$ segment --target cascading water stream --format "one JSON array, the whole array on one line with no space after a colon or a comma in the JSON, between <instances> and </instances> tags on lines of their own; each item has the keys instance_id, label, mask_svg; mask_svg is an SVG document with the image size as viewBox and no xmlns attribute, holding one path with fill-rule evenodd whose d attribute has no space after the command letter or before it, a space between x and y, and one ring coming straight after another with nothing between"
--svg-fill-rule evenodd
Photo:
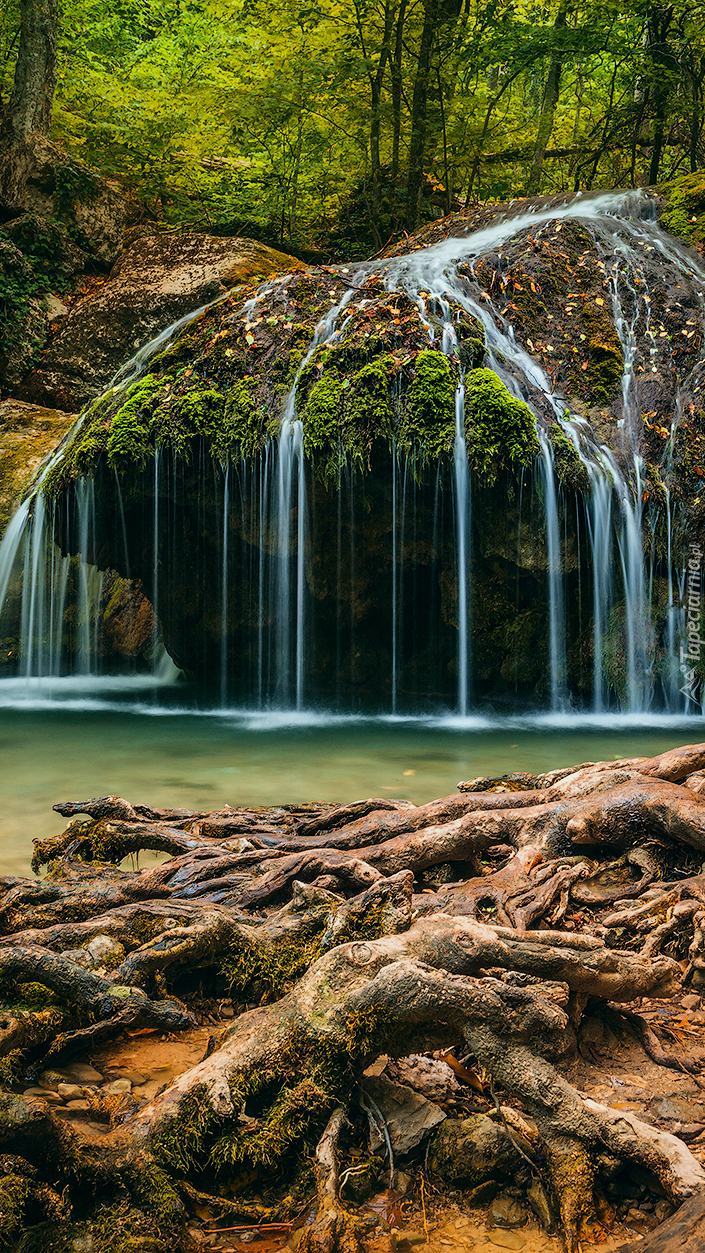
<instances>
[{"instance_id":1,"label":"cascading water stream","mask_svg":"<svg viewBox=\"0 0 705 1253\"><path fill-rule=\"evenodd\" d=\"M544 527L548 676L551 709L559 711L569 706L566 639L570 606L566 605L566 508L557 479L554 449L545 423L554 421L575 446L590 481L584 514L590 556L592 655L592 707L598 713L608 708L615 681L614 649L623 650L623 706L636 714L649 708L654 692L651 582L646 576L642 530L642 464L638 453L639 409L635 364L640 336L651 334L647 276L639 253L656 248L683 271L694 264L651 223L639 220L640 194L609 193L523 214L400 257L363 263L345 283L345 290L317 327L284 404L279 432L241 481L228 465L217 479L222 505L220 604L220 699L223 706L232 698L230 645L231 615L245 588L230 571L240 549L232 538L233 510L243 513L241 549L245 551L244 491L257 495L256 555L243 559L237 577L252 584L257 620L251 667L254 697L261 706L271 703L301 711L310 688L307 631L315 613L308 586L310 529L303 422L297 415L297 387L317 348L342 341L348 319L346 307L373 274L388 292L408 295L419 311L430 342L455 361L458 349L452 309L462 309L484 328L486 360L512 394L527 401L536 415L541 452L536 465ZM621 423L625 451L619 458L597 439L587 421L569 416L542 366L517 341L503 311L477 283L473 266L480 257L495 253L522 230L556 219L580 221L613 264L605 270L624 361ZM75 487L72 553L79 559L75 571L54 545L54 510L41 494L41 477L33 494L14 517L0 547L0 617L10 587L22 567L21 670L28 676L59 674L66 661L62 647L64 617L69 595L77 596L77 641L72 665L89 675L96 666L100 576L90 564L95 550L95 503L92 483ZM409 673L406 617L412 593L406 564L417 545L415 462L391 448L391 602L385 624L392 712L396 712ZM473 623L471 482L465 433L465 389L462 378L456 389L454 442L446 470L452 481L457 634L457 710L463 717L469 713L473 662ZM352 690L358 678L355 633L357 504L354 468L340 467L336 585L350 587L347 661L337 643L338 681L344 663ZM157 450L154 460L152 604L156 614L161 603L160 579L166 566L164 534L174 522L160 506L160 493L169 498L168 469ZM680 705L675 655L682 635L673 574L671 499L667 501L668 591L665 638L670 670L662 685L670 705ZM138 379L153 357L200 310L162 333L116 375L112 388L119 393ZM433 507L434 552L442 491L439 465ZM271 283L243 306L245 325L270 289ZM339 637L345 615L336 608L336 628ZM522 525L520 496L518 524L520 548Z\"/></svg>"},{"instance_id":2,"label":"cascading water stream","mask_svg":"<svg viewBox=\"0 0 705 1253\"><path fill-rule=\"evenodd\" d=\"M84 422L84 412L41 467L28 497L21 503L0 542L0 625L7 618L7 603L16 587L21 586L21 605L19 619L19 673L27 680L52 680L67 672L84 678L97 674L101 600L104 575L94 566L95 502L93 480L79 480L73 488L75 538L68 532L67 556L55 545L56 507L44 498L44 481ZM176 321L142 349L116 373L108 392L117 395L124 393L142 376L150 360L178 331L201 315L206 306ZM153 582L155 635L153 652L155 679L166 678L169 668L164 666L164 650L157 647L158 547L159 451L156 452L154 475L154 575ZM76 559L73 643L68 652L65 646L65 615L68 608L72 559ZM121 513L120 524L127 559L124 519Z\"/></svg>"},{"instance_id":3,"label":"cascading water stream","mask_svg":"<svg viewBox=\"0 0 705 1253\"><path fill-rule=\"evenodd\" d=\"M470 526L470 492L468 460L465 433L464 386L461 380L456 390L455 408L454 470L456 499L457 534L458 606L458 711L462 718L467 716L469 699L469 552Z\"/></svg>"}]
</instances>

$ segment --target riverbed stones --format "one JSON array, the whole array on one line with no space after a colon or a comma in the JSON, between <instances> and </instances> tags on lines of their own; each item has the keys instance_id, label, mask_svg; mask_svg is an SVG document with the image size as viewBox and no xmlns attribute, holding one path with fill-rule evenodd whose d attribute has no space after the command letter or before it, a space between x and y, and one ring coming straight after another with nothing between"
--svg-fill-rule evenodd
<instances>
[{"instance_id":1,"label":"riverbed stones","mask_svg":"<svg viewBox=\"0 0 705 1253\"><path fill-rule=\"evenodd\" d=\"M51 1089L41 1088L43 1087L35 1086L26 1089L23 1095L26 1098L36 1098L46 1101L51 1104L62 1104L62 1099L58 1092Z\"/></svg>"},{"instance_id":2,"label":"riverbed stones","mask_svg":"<svg viewBox=\"0 0 705 1253\"><path fill-rule=\"evenodd\" d=\"M76 1100L83 1100L83 1089L79 1085L71 1083L58 1083L57 1094L67 1103Z\"/></svg>"},{"instance_id":3,"label":"riverbed stones","mask_svg":"<svg viewBox=\"0 0 705 1253\"><path fill-rule=\"evenodd\" d=\"M120 1078L111 1081L104 1086L104 1091L109 1095L122 1095L131 1093L133 1084L126 1078Z\"/></svg>"},{"instance_id":4,"label":"riverbed stones","mask_svg":"<svg viewBox=\"0 0 705 1253\"><path fill-rule=\"evenodd\" d=\"M528 1220L528 1213L525 1205L507 1193L501 1193L492 1200L488 1209L487 1220L488 1227L511 1230L524 1226Z\"/></svg>"},{"instance_id":5,"label":"riverbed stones","mask_svg":"<svg viewBox=\"0 0 705 1253\"><path fill-rule=\"evenodd\" d=\"M445 1061L416 1054L400 1059L392 1059L387 1063L385 1076L392 1081L411 1088L433 1102L440 1103L460 1098L463 1094L463 1087L456 1078L451 1068Z\"/></svg>"},{"instance_id":6,"label":"riverbed stones","mask_svg":"<svg viewBox=\"0 0 705 1253\"><path fill-rule=\"evenodd\" d=\"M67 1075L71 1076L76 1082L86 1084L100 1084L103 1080L103 1074L88 1062L74 1062L64 1066L63 1069Z\"/></svg>"},{"instance_id":7,"label":"riverbed stones","mask_svg":"<svg viewBox=\"0 0 705 1253\"><path fill-rule=\"evenodd\" d=\"M429 1159L432 1171L446 1183L473 1189L486 1181L498 1178L511 1179L526 1165L521 1153L503 1127L484 1114L474 1114L462 1120L448 1119L434 1137ZM531 1146L517 1129L511 1133L527 1155L531 1154Z\"/></svg>"},{"instance_id":8,"label":"riverbed stones","mask_svg":"<svg viewBox=\"0 0 705 1253\"><path fill-rule=\"evenodd\" d=\"M91 939L86 948L95 962L105 964L117 965L125 958L125 950L123 945L108 935L100 934Z\"/></svg>"},{"instance_id":9,"label":"riverbed stones","mask_svg":"<svg viewBox=\"0 0 705 1253\"><path fill-rule=\"evenodd\" d=\"M501 1248L517 1252L525 1247L526 1242L525 1238L515 1231L509 1231L496 1229L492 1231L488 1232L488 1238L491 1244Z\"/></svg>"},{"instance_id":10,"label":"riverbed stones","mask_svg":"<svg viewBox=\"0 0 705 1253\"><path fill-rule=\"evenodd\" d=\"M395 1157L402 1157L420 1144L446 1117L445 1112L437 1105L405 1085L390 1082L384 1076L365 1078L365 1090L377 1105L387 1127ZM382 1130L371 1124L370 1144L373 1152L384 1148L385 1140Z\"/></svg>"}]
</instances>

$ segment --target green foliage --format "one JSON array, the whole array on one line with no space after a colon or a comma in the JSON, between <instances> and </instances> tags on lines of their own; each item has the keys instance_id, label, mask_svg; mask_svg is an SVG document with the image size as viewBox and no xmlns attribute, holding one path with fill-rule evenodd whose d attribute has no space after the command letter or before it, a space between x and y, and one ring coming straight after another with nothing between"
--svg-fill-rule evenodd
<instances>
[{"instance_id":1,"label":"green foliage","mask_svg":"<svg viewBox=\"0 0 705 1253\"><path fill-rule=\"evenodd\" d=\"M70 270L67 253L68 247L68 234L60 223L30 213L23 216L10 232L0 230L0 353L8 353L19 344L26 333L26 319L32 299L42 296L49 291L60 292L67 286Z\"/></svg>"},{"instance_id":2,"label":"green foliage","mask_svg":"<svg viewBox=\"0 0 705 1253\"><path fill-rule=\"evenodd\" d=\"M560 63L560 93L548 122L549 141L540 179L544 191L641 184L652 175L653 140L661 118L668 118L668 139L657 174L670 180L703 162L701 111L703 32L696 11L679 0L659 17L639 0L573 8L567 25L556 24L559 0L538 9L523 1L441 6L437 11L428 83L418 92L420 46L425 7L394 0L353 5L347 0L324 0L308 10L281 0L264 7L256 0L194 0L186 5L157 0L121 0L117 7L102 0L68 0L62 7L54 133L66 150L124 186L153 218L288 243L290 249L359 257L381 247L401 228L408 212L406 180L414 98L423 95L427 133L421 216L427 221L463 204L467 196L506 200L526 190L540 122L550 56ZM18 0L0 0L0 92L8 99L19 23ZM76 195L91 195L90 179L68 160L58 182L60 214ZM682 234L692 226L688 206L672 201L670 227Z\"/></svg>"},{"instance_id":3,"label":"green foliage","mask_svg":"<svg viewBox=\"0 0 705 1253\"><path fill-rule=\"evenodd\" d=\"M497 375L490 369L480 368L468 372L465 381L465 430L468 455L471 467L490 485L496 481L500 468L527 465L540 451L534 416L524 402L512 396Z\"/></svg>"},{"instance_id":4,"label":"green foliage","mask_svg":"<svg viewBox=\"0 0 705 1253\"><path fill-rule=\"evenodd\" d=\"M2 247L2 238L0 234L0 353L9 353L19 344L25 331L25 322L31 299L37 290L35 277L31 267L25 260Z\"/></svg>"}]
</instances>

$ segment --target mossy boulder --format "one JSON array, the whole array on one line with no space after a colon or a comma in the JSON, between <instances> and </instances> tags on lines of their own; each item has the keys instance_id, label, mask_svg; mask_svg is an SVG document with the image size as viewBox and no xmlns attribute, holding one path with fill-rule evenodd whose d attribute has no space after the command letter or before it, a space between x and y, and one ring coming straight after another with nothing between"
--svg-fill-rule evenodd
<instances>
[{"instance_id":1,"label":"mossy boulder","mask_svg":"<svg viewBox=\"0 0 705 1253\"><path fill-rule=\"evenodd\" d=\"M529 1155L532 1147L520 1133L513 1129L512 1137L502 1125L483 1114L475 1114L463 1120L447 1119L435 1135L429 1157L429 1162L433 1174L447 1184L470 1190L491 1179L502 1180L513 1177L526 1166L521 1151Z\"/></svg>"},{"instance_id":2,"label":"mossy boulder","mask_svg":"<svg viewBox=\"0 0 705 1253\"><path fill-rule=\"evenodd\" d=\"M78 409L101 393L119 368L136 352L176 320L225 295L229 289L257 277L263 279L276 272L297 270L301 262L253 240L221 238L196 234L156 234L134 240L120 255L107 281L74 306L47 347L32 376L24 384L23 398Z\"/></svg>"},{"instance_id":3,"label":"mossy boulder","mask_svg":"<svg viewBox=\"0 0 705 1253\"><path fill-rule=\"evenodd\" d=\"M493 484L502 468L526 466L541 452L534 416L526 403L512 395L498 376L491 369L479 368L468 372L465 378L465 434L470 464L486 483Z\"/></svg>"},{"instance_id":4,"label":"mossy boulder","mask_svg":"<svg viewBox=\"0 0 705 1253\"><path fill-rule=\"evenodd\" d=\"M701 171L662 184L659 190L663 199L663 207L661 213L661 225L671 233L698 247L705 243L705 174Z\"/></svg>"}]
</instances>

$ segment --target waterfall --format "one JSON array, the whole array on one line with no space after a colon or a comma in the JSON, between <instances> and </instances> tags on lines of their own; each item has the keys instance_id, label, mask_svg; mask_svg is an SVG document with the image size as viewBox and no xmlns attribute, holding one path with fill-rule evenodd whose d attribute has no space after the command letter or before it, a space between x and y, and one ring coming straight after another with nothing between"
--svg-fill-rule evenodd
<instances>
[{"instance_id":1,"label":"waterfall","mask_svg":"<svg viewBox=\"0 0 705 1253\"><path fill-rule=\"evenodd\" d=\"M221 644L220 675L221 705L226 706L228 695L228 665L227 644L229 624L228 601L228 558L229 512L230 507L229 492L230 464L225 469L223 492L222 554L221 563L222 574L221 583Z\"/></svg>"},{"instance_id":2,"label":"waterfall","mask_svg":"<svg viewBox=\"0 0 705 1253\"><path fill-rule=\"evenodd\" d=\"M58 463L91 409L89 405L39 470L28 496L19 506L0 542L0 631L12 630L13 600L16 589L21 588L18 641L18 673L28 680L52 680L66 674L87 677L99 674L99 643L103 574L95 567L95 488L92 480L78 480L69 492L68 509L76 524L65 526L66 553L56 545L57 507L46 499L42 488L51 469ZM126 392L144 373L150 360L185 326L200 316L208 305L178 320L142 348L117 373L107 391L117 395ZM154 676L164 682L171 673L164 660L164 650L157 647L159 495L159 450L154 458L153 568L152 588L154 616ZM121 507L120 528L127 560L127 540ZM121 504L119 480L116 480L118 498Z\"/></svg>"},{"instance_id":3,"label":"waterfall","mask_svg":"<svg viewBox=\"0 0 705 1253\"><path fill-rule=\"evenodd\" d=\"M545 601L546 704L557 713L578 703L600 715L616 703L638 715L662 700L672 709L690 708L680 691L679 651L684 634L685 572L679 573L671 495L665 491L665 579L645 550L642 497L647 487L640 450L641 423L639 345L654 334L644 253L655 249L682 274L693 273L694 262L650 222L640 220L641 195L609 193L533 210L404 255L357 264L315 329L282 406L278 430L260 455L242 469L230 465L202 471L202 514L211 505L219 520L213 543L221 576L213 580L214 676L222 707L237 699L301 711L323 683L315 660L318 635L330 638L336 676L329 686L343 705L355 708L366 665L360 653L361 623L372 596L370 566L378 562L385 600L376 609L380 679L378 689L395 714L417 699L454 706L464 718L481 683L476 653L482 645L482 606L477 593L481 486L473 483L466 442L467 365L460 359L454 319L460 309L484 329L485 362L534 413L540 452L526 482L538 484L533 498L521 480L517 508L507 506L507 525L517 526L505 574L518 622L522 612L522 552L533 540L521 511L531 507L542 528L535 559ZM307 468L305 432L296 397L304 371L318 349L342 342L349 319L348 303L373 275L387 292L408 295L418 310L430 344L450 357L456 378L454 439L434 468L425 468L423 448L392 447L380 472L387 493L382 501L363 485L361 471L341 454L335 514L328 526L314 516L318 488ZM475 266L490 254L502 273L504 247L517 233L558 219L580 222L602 252L607 293L623 356L618 452L607 446L586 419L570 414L543 366L516 339L504 300L480 286ZM17 622L18 672L28 678L96 674L100 668L103 577L95 564L99 556L96 484L78 480L59 508L44 497L41 483L62 449L44 468L0 542L0 637L13 635L6 623ZM158 665L159 612L169 609L168 580L178 558L180 472L158 448L144 473L154 500L146 513L143 582L154 608L154 656ZM559 480L552 428L568 436L584 468L588 490L568 520L568 501ZM140 378L156 354L202 310L166 329L118 372L111 386L116 396ZM334 548L334 612L317 582L316 546ZM571 692L578 630L589 642L581 668L581 695ZM116 479L116 533L123 536L123 565L128 572L128 530ZM273 284L272 280L241 309L247 328ZM662 602L660 674L656 666L655 617L659 595ZM235 632L250 630L244 655ZM432 539L419 533L424 509ZM491 659L484 658L484 673L494 674Z\"/></svg>"},{"instance_id":4,"label":"waterfall","mask_svg":"<svg viewBox=\"0 0 705 1253\"><path fill-rule=\"evenodd\" d=\"M458 712L463 717L467 716L469 688L469 623L468 600L469 589L468 568L470 524L470 501L468 460L465 435L464 385L461 380L456 388L455 407L454 470L455 482L457 526L458 635Z\"/></svg>"},{"instance_id":5,"label":"waterfall","mask_svg":"<svg viewBox=\"0 0 705 1253\"><path fill-rule=\"evenodd\" d=\"M296 710L303 707L305 642L304 636L306 583L305 572L306 496L302 422L292 416L293 410L283 418L278 443L277 491L277 538L278 570L275 590L277 698L283 705L288 706L293 698ZM292 502L296 501L295 563L292 571Z\"/></svg>"},{"instance_id":6,"label":"waterfall","mask_svg":"<svg viewBox=\"0 0 705 1253\"><path fill-rule=\"evenodd\" d=\"M553 461L548 439L540 431L541 463L546 529L548 603L548 642L551 707L553 711L561 710L565 702L565 628L560 527Z\"/></svg>"}]
</instances>

